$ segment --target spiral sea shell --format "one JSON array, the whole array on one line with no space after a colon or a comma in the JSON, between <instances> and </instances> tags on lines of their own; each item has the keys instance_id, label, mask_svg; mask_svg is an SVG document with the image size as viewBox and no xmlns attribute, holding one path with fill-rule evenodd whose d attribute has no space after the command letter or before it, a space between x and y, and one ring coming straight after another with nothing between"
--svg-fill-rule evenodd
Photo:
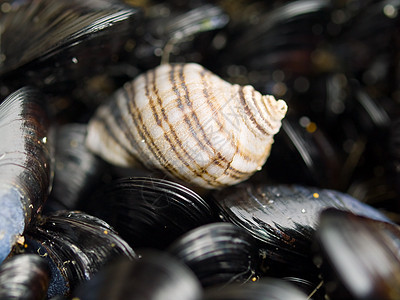
<instances>
[{"instance_id":1,"label":"spiral sea shell","mask_svg":"<svg viewBox=\"0 0 400 300\"><path fill-rule=\"evenodd\" d=\"M216 188L238 183L246 179L263 166L270 152L274 134L278 132L287 109L286 103L269 95L263 96L251 86L232 85L197 64L168 64L162 65L141 75L115 93L109 103L99 108L89 123L86 144L93 151L112 163L123 166L134 165L136 160L142 162L146 167L159 169L172 176L192 184L206 188Z\"/></svg>"}]
</instances>

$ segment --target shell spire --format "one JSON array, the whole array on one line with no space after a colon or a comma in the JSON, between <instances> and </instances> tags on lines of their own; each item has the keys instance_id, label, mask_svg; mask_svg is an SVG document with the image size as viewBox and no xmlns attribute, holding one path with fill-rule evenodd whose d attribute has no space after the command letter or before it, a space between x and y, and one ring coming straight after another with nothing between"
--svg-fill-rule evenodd
<instances>
[{"instance_id":1,"label":"shell spire","mask_svg":"<svg viewBox=\"0 0 400 300\"><path fill-rule=\"evenodd\" d=\"M137 160L149 168L156 168L173 177L204 188L217 188L238 183L245 180L262 167L269 155L274 135L280 130L282 118L286 115L287 105L283 100L276 101L274 97L269 95L263 96L251 86L232 85L198 64L168 64L162 65L139 76L131 82L127 83L111 97L110 101L99 108L89 123L86 143L89 149L111 163L123 166L133 166Z\"/></svg>"}]
</instances>

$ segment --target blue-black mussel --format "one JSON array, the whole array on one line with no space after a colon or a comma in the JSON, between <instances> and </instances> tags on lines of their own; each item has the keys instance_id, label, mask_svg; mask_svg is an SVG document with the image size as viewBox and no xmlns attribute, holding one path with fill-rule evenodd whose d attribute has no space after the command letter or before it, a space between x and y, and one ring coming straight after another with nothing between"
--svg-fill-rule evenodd
<instances>
[{"instance_id":1,"label":"blue-black mussel","mask_svg":"<svg viewBox=\"0 0 400 300\"><path fill-rule=\"evenodd\" d=\"M294 185L272 185L246 183L213 194L213 198L222 220L231 222L245 229L260 242L260 254L266 259L260 269L264 274L283 277L299 277L314 282L316 286L320 282L318 278L319 272L314 267L313 263L312 246L313 236L319 224L319 214L326 208L333 207L346 210L378 220L389 221L383 214L371 207L346 194L337 191Z\"/></svg>"},{"instance_id":2,"label":"blue-black mussel","mask_svg":"<svg viewBox=\"0 0 400 300\"><path fill-rule=\"evenodd\" d=\"M315 262L322 270L326 293L333 299L400 299L400 230L398 225L371 219L367 217L336 209L331 208L321 213L320 224L316 233L316 249L318 249Z\"/></svg>"},{"instance_id":3,"label":"blue-black mussel","mask_svg":"<svg viewBox=\"0 0 400 300\"><path fill-rule=\"evenodd\" d=\"M61 126L55 129L55 157L54 178L52 190L44 208L45 211L68 210L73 210L77 208L78 203L86 200L102 182L102 176L110 171L105 162L88 150L85 146L84 142L86 134L86 124L69 123Z\"/></svg>"},{"instance_id":4,"label":"blue-black mussel","mask_svg":"<svg viewBox=\"0 0 400 300\"><path fill-rule=\"evenodd\" d=\"M199 195L183 185L167 180L155 178L130 177L115 180L109 183L82 206L83 210L104 220L108 223L133 247L153 247L162 249L167 246L182 234L201 225L209 223L216 219L209 205Z\"/></svg>"},{"instance_id":5,"label":"blue-black mussel","mask_svg":"<svg viewBox=\"0 0 400 300\"><path fill-rule=\"evenodd\" d=\"M0 299L38 300L41 300L46 298L48 288L50 280L50 270L48 264L43 258L36 254L21 254L8 259L1 264L0 269Z\"/></svg>"},{"instance_id":6,"label":"blue-black mussel","mask_svg":"<svg viewBox=\"0 0 400 300\"><path fill-rule=\"evenodd\" d=\"M180 60L183 55L189 61L201 60L211 38L206 37L207 43L193 37L205 38L201 33L218 29L226 25L228 17L218 6L210 4L195 6L190 10L174 10L169 3L158 4L148 3L142 8L133 3L115 0L59 1L39 0L41 1L13 1L3 6L0 21L1 35L0 66L1 94L6 94L22 85L34 85L52 96L49 105L53 113L67 121L83 118L113 91L142 71L154 67L160 63L161 59L168 60L170 54ZM202 46L204 51L197 50Z\"/></svg>"},{"instance_id":7,"label":"blue-black mussel","mask_svg":"<svg viewBox=\"0 0 400 300\"><path fill-rule=\"evenodd\" d=\"M110 68L120 60L120 56L126 53L123 49L130 39L134 40L135 30L142 18L139 9L126 5L119 1L95 0L83 1L57 1L42 0L38 1L14 1L3 7L0 22L2 28L0 58L0 76L3 92L15 89L23 85L34 85L58 97L59 101L52 101L52 109L61 109L65 112L66 107L76 114L82 107L82 98L87 106L108 89L113 82L109 83ZM67 102L72 98L75 102Z\"/></svg>"},{"instance_id":8,"label":"blue-black mussel","mask_svg":"<svg viewBox=\"0 0 400 300\"><path fill-rule=\"evenodd\" d=\"M51 278L48 293L49 297L60 295L68 295L78 284L91 278L104 266L113 260L122 257L132 260L137 258L136 254L130 246L104 221L92 216L83 213L71 211L61 211L49 215L39 217L26 231L24 235L25 241L21 247L20 251L37 254L43 257L50 266Z\"/></svg>"},{"instance_id":9,"label":"blue-black mussel","mask_svg":"<svg viewBox=\"0 0 400 300\"><path fill-rule=\"evenodd\" d=\"M252 236L240 227L227 223L213 223L198 227L186 233L173 242L167 249L167 251L186 264L196 275L200 281L203 287L221 285L226 285L234 283L243 283L257 279L257 272L259 259L256 244Z\"/></svg>"},{"instance_id":10,"label":"blue-black mussel","mask_svg":"<svg viewBox=\"0 0 400 300\"><path fill-rule=\"evenodd\" d=\"M102 270L91 280L81 285L74 293L74 297L84 300L92 300L113 299L118 300L126 299L139 300L143 299L164 300L173 300L177 299L188 300L198 300L202 299L202 290L200 284L195 276L190 269L173 257L165 252L152 250L145 250L141 252L141 258L137 260L120 259Z\"/></svg>"},{"instance_id":11,"label":"blue-black mussel","mask_svg":"<svg viewBox=\"0 0 400 300\"><path fill-rule=\"evenodd\" d=\"M47 197L51 187L53 156L51 142L52 138L49 128L49 121L43 105L43 95L31 88L24 87L8 96L0 105L0 134L1 138L0 153L0 201L1 205L0 216L1 231L0 246L0 261L4 260L10 252L13 246L36 214L41 210L43 204Z\"/></svg>"}]
</instances>

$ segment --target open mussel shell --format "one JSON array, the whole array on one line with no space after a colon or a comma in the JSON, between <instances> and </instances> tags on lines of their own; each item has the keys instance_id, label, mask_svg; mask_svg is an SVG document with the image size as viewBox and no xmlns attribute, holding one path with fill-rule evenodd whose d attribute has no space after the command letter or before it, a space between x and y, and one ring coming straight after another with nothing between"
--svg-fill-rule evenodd
<instances>
[{"instance_id":1,"label":"open mussel shell","mask_svg":"<svg viewBox=\"0 0 400 300\"><path fill-rule=\"evenodd\" d=\"M265 254L268 264L265 271L270 272L274 270L284 276L293 276L302 275L312 264L311 246L314 233L318 225L320 211L330 207L334 207L349 211L383 221L389 221L386 217L378 211L348 195L337 191L296 185L272 185L246 183L215 193L213 198L223 220L231 222L245 229L261 242L261 248L265 249ZM306 275L311 275L312 271L309 271ZM272 266L275 262L278 266ZM311 279L306 277L303 279Z\"/></svg>"},{"instance_id":2,"label":"open mussel shell","mask_svg":"<svg viewBox=\"0 0 400 300\"><path fill-rule=\"evenodd\" d=\"M326 291L333 299L342 299L346 298L357 299L400 299L400 230L398 226L393 224L374 220L336 209L330 208L321 213L320 224L316 233L316 237L320 251L315 262L323 260L322 267Z\"/></svg>"},{"instance_id":3,"label":"open mussel shell","mask_svg":"<svg viewBox=\"0 0 400 300\"><path fill-rule=\"evenodd\" d=\"M106 221L133 247L149 247L164 248L177 238L188 231L197 227L215 221L210 207L201 197L191 190L179 184L164 179L132 177L115 180L108 185L85 205L84 210Z\"/></svg>"},{"instance_id":4,"label":"open mussel shell","mask_svg":"<svg viewBox=\"0 0 400 300\"><path fill-rule=\"evenodd\" d=\"M150 250L145 250L141 252L141 258L133 261L125 259L121 259L111 264L101 271L91 280L86 282L79 287L73 295L82 300L92 300L112 299L119 300L131 299L139 300L143 299L162 300L198 300L202 299L202 289L195 275L182 263L165 252Z\"/></svg>"},{"instance_id":5,"label":"open mussel shell","mask_svg":"<svg viewBox=\"0 0 400 300\"><path fill-rule=\"evenodd\" d=\"M57 128L55 136L55 171L52 191L46 204L45 209L50 210L61 210L63 209L72 210L76 209L78 202L86 200L95 189L101 183L101 179L107 167L103 160L96 156L85 147L84 142L86 134L86 124L70 123Z\"/></svg>"},{"instance_id":6,"label":"open mussel shell","mask_svg":"<svg viewBox=\"0 0 400 300\"><path fill-rule=\"evenodd\" d=\"M46 199L51 187L52 173L52 157L50 131L46 112L43 107L43 95L33 89L25 87L9 95L0 105L0 134L1 138L0 153L0 201L1 205L0 220L0 263L9 253L11 248L32 218L41 208Z\"/></svg>"},{"instance_id":7,"label":"open mussel shell","mask_svg":"<svg viewBox=\"0 0 400 300\"><path fill-rule=\"evenodd\" d=\"M1 264L0 269L0 298L3 299L36 300L34 299L40 300L45 299L47 294L47 290L50 280L50 272L49 267L46 261L38 255L32 254L21 254L8 259Z\"/></svg>"},{"instance_id":8,"label":"open mussel shell","mask_svg":"<svg viewBox=\"0 0 400 300\"><path fill-rule=\"evenodd\" d=\"M244 284L243 285L235 284L230 285L222 289L217 288L207 289L205 291L204 300L260 300L264 299L273 300L283 300L287 299L296 300L304 300L309 299L306 294L305 294L295 286L282 280L274 278L263 278L257 282Z\"/></svg>"},{"instance_id":9,"label":"open mussel shell","mask_svg":"<svg viewBox=\"0 0 400 300\"><path fill-rule=\"evenodd\" d=\"M168 247L168 251L187 265L196 275L199 279L203 287L215 285L220 285L237 282L242 283L250 280L255 277L257 267L258 253L254 240L251 235L241 228L229 223L212 223L197 228L190 231L179 238L172 244Z\"/></svg>"},{"instance_id":10,"label":"open mussel shell","mask_svg":"<svg viewBox=\"0 0 400 300\"><path fill-rule=\"evenodd\" d=\"M136 255L132 248L105 222L95 217L80 212L64 211L60 211L46 217L42 217L25 232L25 241L24 248L26 252L38 253L48 261L51 271L51 280L48 292L49 297L57 295L66 295L79 283L89 279L106 264L114 259L124 256L130 259L135 259Z\"/></svg>"}]
</instances>

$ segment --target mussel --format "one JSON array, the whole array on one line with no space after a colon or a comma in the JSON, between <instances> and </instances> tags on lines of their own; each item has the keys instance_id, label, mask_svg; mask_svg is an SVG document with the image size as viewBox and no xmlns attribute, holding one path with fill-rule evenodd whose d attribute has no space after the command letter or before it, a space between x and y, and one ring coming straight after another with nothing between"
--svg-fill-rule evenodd
<instances>
[{"instance_id":1,"label":"mussel","mask_svg":"<svg viewBox=\"0 0 400 300\"><path fill-rule=\"evenodd\" d=\"M85 147L84 143L87 125L83 124L73 123L69 123L59 127L55 131L55 162L53 188L45 207L44 210L74 210L80 201L85 201L98 186L101 182L102 176L108 169L103 160L96 156Z\"/></svg>"},{"instance_id":2,"label":"mussel","mask_svg":"<svg viewBox=\"0 0 400 300\"><path fill-rule=\"evenodd\" d=\"M10 252L12 247L17 241L30 221L41 209L51 188L53 155L51 145L51 137L47 115L42 102L44 96L32 88L24 87L11 94L0 104L0 134L2 141L0 147L0 201L1 205L0 216L0 263Z\"/></svg>"},{"instance_id":3,"label":"mussel","mask_svg":"<svg viewBox=\"0 0 400 300\"><path fill-rule=\"evenodd\" d=\"M203 287L236 283L242 283L253 280L257 278L256 270L258 267L258 253L256 245L251 235L240 227L227 223L213 223L198 227L186 233L169 246L167 251L186 264L196 275L199 279Z\"/></svg>"},{"instance_id":4,"label":"mussel","mask_svg":"<svg viewBox=\"0 0 400 300\"><path fill-rule=\"evenodd\" d=\"M104 72L111 63L115 63L121 53L125 44L131 37L137 26L136 20L141 19L138 9L125 5L121 2L103 0L73 1L57 1L42 0L38 1L14 1L7 6L2 13L0 20L1 35L0 66L0 77L6 88L29 84L37 86L50 92L67 94L81 83L82 78ZM90 97L90 93L85 93L85 97Z\"/></svg>"},{"instance_id":5,"label":"mussel","mask_svg":"<svg viewBox=\"0 0 400 300\"><path fill-rule=\"evenodd\" d=\"M3 262L0 267L0 299L36 300L40 300L45 299L50 280L50 272L48 264L43 258L36 254L20 254L12 257Z\"/></svg>"},{"instance_id":6,"label":"mussel","mask_svg":"<svg viewBox=\"0 0 400 300\"><path fill-rule=\"evenodd\" d=\"M49 264L51 272L51 279L48 291L48 296L67 295L80 283L91 278L104 266L113 260L123 256L132 260L138 257L132 248L105 222L95 217L83 213L71 211L60 211L51 215L41 217L27 229L24 235L25 241L21 251L38 254L44 258Z\"/></svg>"},{"instance_id":7,"label":"mussel","mask_svg":"<svg viewBox=\"0 0 400 300\"><path fill-rule=\"evenodd\" d=\"M398 299L400 295L400 230L398 225L388 223L356 215L352 213L331 208L321 212L320 223L315 236L320 249L315 260L320 267L321 261L327 295L335 299L342 299L346 298L357 299Z\"/></svg>"},{"instance_id":8,"label":"mussel","mask_svg":"<svg viewBox=\"0 0 400 300\"><path fill-rule=\"evenodd\" d=\"M153 247L163 249L184 233L201 225L209 223L216 219L209 205L196 193L180 184L159 178L132 177L118 179L107 185L86 202L82 209L106 221L133 247Z\"/></svg>"},{"instance_id":9,"label":"mussel","mask_svg":"<svg viewBox=\"0 0 400 300\"><path fill-rule=\"evenodd\" d=\"M337 191L294 185L272 185L246 183L214 194L213 198L223 220L232 222L245 229L261 242L260 248L265 250L266 263L263 270L268 274L273 273L282 276L296 276L304 274L315 278L306 277L303 279L318 280L318 274L317 270L311 271L313 267L312 259L313 257L311 249L314 233L317 228L321 211L330 207L334 207L346 210L378 220L390 222L388 218L375 209L346 194Z\"/></svg>"},{"instance_id":10,"label":"mussel","mask_svg":"<svg viewBox=\"0 0 400 300\"><path fill-rule=\"evenodd\" d=\"M187 300L198 300L202 299L202 289L197 279L191 271L182 263L165 252L150 250L141 251L141 258L138 260L133 260L121 259L111 264L100 272L92 279L81 285L74 293L74 297L83 300L97 300L108 299L121 300L126 299L139 300L143 299L162 300L174 300L178 299Z\"/></svg>"}]
</instances>

